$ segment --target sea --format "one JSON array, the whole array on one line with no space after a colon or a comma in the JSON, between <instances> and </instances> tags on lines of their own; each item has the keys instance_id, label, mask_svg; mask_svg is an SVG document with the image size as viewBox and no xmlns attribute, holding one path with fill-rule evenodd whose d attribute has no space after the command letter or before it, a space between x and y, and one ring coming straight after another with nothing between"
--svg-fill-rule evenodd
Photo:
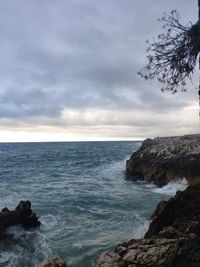
<instances>
[{"instance_id":1,"label":"sea","mask_svg":"<svg viewBox=\"0 0 200 267\"><path fill-rule=\"evenodd\" d=\"M157 188L153 185L142 182L137 182L128 178L125 172L126 161L134 151L140 147L141 142L137 141L114 142L61 142L39 143L0 143L0 209L6 207L14 210L20 200L31 200L32 208L40 218L42 224L39 229L27 231L18 226L8 228L6 237L0 240L0 267L36 267L39 262L53 255L59 255L64 258L70 267L92 267L98 255L105 251L111 251L119 243L134 238L139 238L143 236L148 227L151 214L160 200L169 198L175 194L177 190L183 190L188 185L184 179L168 185L162 188Z\"/></svg>"}]
</instances>

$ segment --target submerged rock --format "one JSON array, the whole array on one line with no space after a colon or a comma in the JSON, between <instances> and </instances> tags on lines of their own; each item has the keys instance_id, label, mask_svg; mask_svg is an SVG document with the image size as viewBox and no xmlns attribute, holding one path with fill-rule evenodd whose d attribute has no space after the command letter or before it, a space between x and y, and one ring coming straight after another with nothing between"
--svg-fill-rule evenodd
<instances>
[{"instance_id":1,"label":"submerged rock","mask_svg":"<svg viewBox=\"0 0 200 267\"><path fill-rule=\"evenodd\" d=\"M180 191L176 193L176 196L167 201L162 201L159 203L152 216L152 221L144 238L137 240L134 239L118 245L113 252L101 254L93 267L143 267L147 266L152 267L196 267L200 266L200 188L200 184L190 186L183 192Z\"/></svg>"},{"instance_id":2,"label":"submerged rock","mask_svg":"<svg viewBox=\"0 0 200 267\"><path fill-rule=\"evenodd\" d=\"M126 164L126 171L129 177L136 179L141 179L147 181L152 182L159 186L165 185L169 182L176 179L185 177L189 184L195 184L200 182L200 135L186 135L188 136L176 137L158 137L154 139L146 139L142 144L139 150L133 153L131 157Z\"/></svg>"},{"instance_id":3,"label":"submerged rock","mask_svg":"<svg viewBox=\"0 0 200 267\"><path fill-rule=\"evenodd\" d=\"M26 229L28 229L38 227L42 224L41 223L39 220L39 216L38 218L35 213L32 211L31 206L31 202L29 201L20 201L20 202L16 208L15 210L11 211L6 207L1 210L0 215L0 233L2 233L7 227L16 225L20 225Z\"/></svg>"},{"instance_id":4,"label":"submerged rock","mask_svg":"<svg viewBox=\"0 0 200 267\"><path fill-rule=\"evenodd\" d=\"M37 267L68 267L67 265L61 257L57 256L53 256L52 258L45 260L38 265Z\"/></svg>"}]
</instances>

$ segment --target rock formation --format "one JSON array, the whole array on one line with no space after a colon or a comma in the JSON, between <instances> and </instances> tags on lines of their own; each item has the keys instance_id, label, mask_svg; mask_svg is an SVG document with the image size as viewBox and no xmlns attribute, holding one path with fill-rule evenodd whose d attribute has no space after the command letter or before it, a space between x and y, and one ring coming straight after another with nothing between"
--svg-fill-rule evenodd
<instances>
[{"instance_id":1,"label":"rock formation","mask_svg":"<svg viewBox=\"0 0 200 267\"><path fill-rule=\"evenodd\" d=\"M0 234L3 233L3 232L7 227L16 225L20 225L26 229L32 228L39 227L41 224L36 215L32 210L31 207L31 202L29 201L20 201L20 202L14 211L10 211L7 207L2 209L0 213Z\"/></svg>"},{"instance_id":2,"label":"rock formation","mask_svg":"<svg viewBox=\"0 0 200 267\"><path fill-rule=\"evenodd\" d=\"M128 177L135 179L141 179L147 181L152 182L159 186L165 185L169 182L176 179L185 177L190 185L192 184L200 182L200 135L186 135L188 136L176 137L158 137L154 139L146 139L143 143L139 150L133 153L131 157L126 164L126 170Z\"/></svg>"},{"instance_id":3,"label":"rock formation","mask_svg":"<svg viewBox=\"0 0 200 267\"><path fill-rule=\"evenodd\" d=\"M161 201L158 205L152 216L152 221L144 238L137 240L131 240L118 245L113 252L101 254L96 262L95 267L146 267L144 266L153 267L196 267L200 266L200 188L200 184L189 186L184 192L177 192L176 196L168 201Z\"/></svg>"},{"instance_id":4,"label":"rock formation","mask_svg":"<svg viewBox=\"0 0 200 267\"><path fill-rule=\"evenodd\" d=\"M67 267L67 265L61 257L57 256L53 256L52 258L45 260L38 265L37 267Z\"/></svg>"}]
</instances>

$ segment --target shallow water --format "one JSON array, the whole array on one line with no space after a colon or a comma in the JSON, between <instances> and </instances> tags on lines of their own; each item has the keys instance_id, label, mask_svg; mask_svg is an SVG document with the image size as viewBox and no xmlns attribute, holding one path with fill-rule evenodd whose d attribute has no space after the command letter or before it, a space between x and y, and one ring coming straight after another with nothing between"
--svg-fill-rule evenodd
<instances>
[{"instance_id":1,"label":"shallow water","mask_svg":"<svg viewBox=\"0 0 200 267\"><path fill-rule=\"evenodd\" d=\"M15 208L19 201L29 199L32 203L32 207L40 217L42 224L41 229L27 232L19 227L13 227L7 230L14 237L0 241L0 267L34 267L42 260L53 254L60 254L71 267L91 267L95 259L101 252L112 249L118 243L133 238L141 237L144 233L148 226L148 219L158 201L174 194L177 189L183 189L187 186L185 181L171 184L159 190L155 186L143 183L135 183L126 179L125 172L125 162L134 150L140 146L141 142L73 142L71 143L32 143L10 144L0 144L0 207Z\"/></svg>"}]
</instances>

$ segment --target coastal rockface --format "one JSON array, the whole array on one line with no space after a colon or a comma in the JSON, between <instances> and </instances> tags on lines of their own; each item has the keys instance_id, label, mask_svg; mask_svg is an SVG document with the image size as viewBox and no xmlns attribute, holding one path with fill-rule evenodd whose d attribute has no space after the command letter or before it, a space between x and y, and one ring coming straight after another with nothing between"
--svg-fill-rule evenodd
<instances>
[{"instance_id":1,"label":"coastal rockface","mask_svg":"<svg viewBox=\"0 0 200 267\"><path fill-rule=\"evenodd\" d=\"M158 137L154 139L147 139L143 142L141 147L135 152L134 152L129 160L127 160L126 166L126 170L128 177L135 179L141 179L146 181L155 183L156 185L161 186L165 185L169 182L176 179L185 177L189 184L195 184L200 182L200 135L185 135L187 136L175 137Z\"/></svg>"},{"instance_id":2,"label":"coastal rockface","mask_svg":"<svg viewBox=\"0 0 200 267\"><path fill-rule=\"evenodd\" d=\"M184 192L178 191L175 196L167 201L161 201L157 206L151 217L151 222L148 230L143 239L133 239L117 245L113 252L106 252L101 254L96 261L94 267L200 267L200 184L190 185ZM59 257L54 257L39 264L38 267L64 267L68 265Z\"/></svg>"},{"instance_id":3,"label":"coastal rockface","mask_svg":"<svg viewBox=\"0 0 200 267\"><path fill-rule=\"evenodd\" d=\"M158 205L152 216L152 221L144 238L137 240L133 239L118 245L113 252L104 253L99 256L94 267L146 267L144 266L153 267L195 267L200 266L200 188L200 184L190 186L183 192L178 191L174 197L167 201L161 201Z\"/></svg>"},{"instance_id":4,"label":"coastal rockface","mask_svg":"<svg viewBox=\"0 0 200 267\"><path fill-rule=\"evenodd\" d=\"M29 201L20 201L15 210L10 211L7 207L3 208L0 213L0 235L2 235L3 234L5 229L11 226L20 225L24 228L26 229L35 228L39 227L41 224L40 220L39 222L39 217L32 211L31 206L31 202Z\"/></svg>"},{"instance_id":5,"label":"coastal rockface","mask_svg":"<svg viewBox=\"0 0 200 267\"><path fill-rule=\"evenodd\" d=\"M61 257L57 256L54 256L50 258L46 260L45 260L38 265L37 267L68 267L67 265Z\"/></svg>"}]
</instances>

